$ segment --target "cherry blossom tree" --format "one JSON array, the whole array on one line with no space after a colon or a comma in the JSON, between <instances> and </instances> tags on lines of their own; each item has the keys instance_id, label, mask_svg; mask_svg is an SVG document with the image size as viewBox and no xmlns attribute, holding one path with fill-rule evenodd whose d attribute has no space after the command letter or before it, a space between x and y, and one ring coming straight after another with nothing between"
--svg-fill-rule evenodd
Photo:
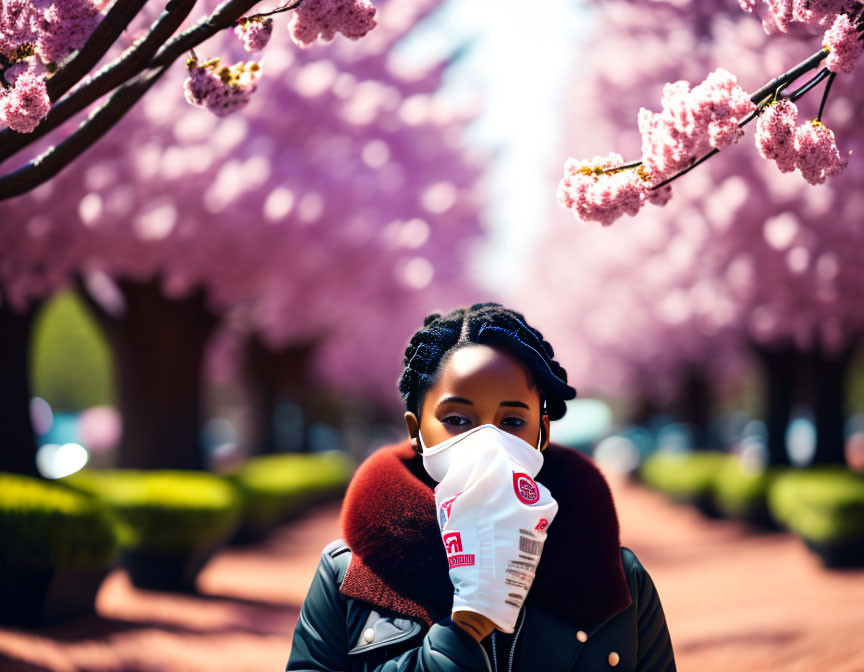
<instances>
[{"instance_id":1,"label":"cherry blossom tree","mask_svg":"<svg viewBox=\"0 0 864 672\"><path fill-rule=\"evenodd\" d=\"M741 364L740 355L755 352L765 372L770 460L786 462L784 434L794 393L795 370L806 365L816 385L810 390L817 421L817 461L843 461L844 373L864 326L861 302L862 225L860 221L862 165L853 157L837 175L834 151L812 158L830 144L820 126L800 121L822 117L847 153L860 154L864 140L856 111L863 106L859 67L850 73L823 69L800 86L789 75L765 88L765 75L801 62L799 78L840 48L813 53L813 32L805 26L784 24L789 30L766 37L760 24L733 2L605 2L597 12L598 38L579 54L592 54L592 64L579 74L567 120L572 139L569 147L587 156L614 145L632 156L642 149L645 165L617 172L594 171L597 182L579 170L560 188L570 194L587 180L584 199L627 193L624 185L605 189L599 184L654 164L675 175L694 167L699 156L715 156L674 184L675 194L663 208L645 208L631 221L621 220L613 228L578 222L552 230L539 258L549 286L557 278L552 253L569 269L562 282L566 298L558 302L562 334L569 333L568 356L588 361L582 371L587 380L611 380L618 392L684 379L675 372L684 364L700 366L710 380L725 381ZM664 140L653 134L658 124L670 123L676 114L700 127L701 149L681 153L658 151ZM755 143L716 151L710 140L727 129L734 138L742 115L752 115L758 126ZM721 89L723 125L712 130L713 119L695 114ZM664 111L642 113L639 124L633 124L634 110L650 104L662 88ZM594 205L607 224L623 211L609 202ZM683 84L667 85L680 80L715 82L696 95ZM715 79L720 67L736 74L736 84L727 89L730 78ZM667 132L679 150L694 138ZM750 100L757 110L748 107L740 91L764 91ZM824 81L823 96L803 95ZM800 106L799 118L790 124L791 104ZM780 90L777 104L759 106ZM633 204L636 198L621 196L621 203Z\"/></svg>"},{"instance_id":2,"label":"cherry blossom tree","mask_svg":"<svg viewBox=\"0 0 864 672\"><path fill-rule=\"evenodd\" d=\"M686 79L664 84L659 114L643 107L638 112L638 127L641 134L642 160L628 163L616 152L588 160L568 159L558 193L559 202L578 217L608 225L623 214L635 215L646 202L663 205L671 198L670 183L742 138L745 125L758 118L756 140L763 157L774 159L783 173L798 169L810 184L823 184L828 176L838 175L846 167L847 157L841 156L833 132L821 119L833 81L838 73L850 73L864 49L864 6L857 2L779 2L767 1L758 5L766 32L829 26L822 37L822 49L748 95L732 73L721 67L709 73L701 83L691 88ZM797 101L825 79L826 83L818 114L810 121L797 126ZM803 85L792 91L786 90L805 73L818 68L823 59L826 65ZM750 13L757 9L756 2L741 0L741 7Z\"/></svg>"},{"instance_id":3,"label":"cherry blossom tree","mask_svg":"<svg viewBox=\"0 0 864 672\"><path fill-rule=\"evenodd\" d=\"M468 157L459 139L466 117L443 106L436 98L444 63L414 74L393 63L392 48L435 3L389 0L374 32L363 39L301 50L274 33L261 66L272 75L261 79L258 91L239 114L224 115L177 94L189 72L171 72L71 170L6 204L10 217L0 224L0 246L15 251L0 264L5 303L20 310L67 282L75 281L103 324L114 351L124 429L121 462L126 467L202 467L200 440L201 367L207 341L223 317L278 358L280 350L301 349L314 342L324 361L319 368L331 380L379 393L386 379L388 393L393 394L403 342L443 296L451 298L464 287L467 244L479 235L479 163ZM245 42L226 32L223 43L212 48L222 54L242 49ZM264 351L262 369L274 361Z\"/></svg>"},{"instance_id":4,"label":"cherry blossom tree","mask_svg":"<svg viewBox=\"0 0 864 672\"><path fill-rule=\"evenodd\" d=\"M257 85L261 67L255 62L225 66L212 59L198 65L193 49L232 28L250 53L264 49L273 31L274 17L290 12L289 33L296 44L303 48L318 40L331 41L338 32L355 41L376 26L376 8L367 0L296 0L267 11L250 14L260 0L227 0L221 3L171 0L157 17L151 16L145 0L114 1L104 0L5 0L0 8L0 120L7 128L0 132L0 163L100 100L106 98L75 130L69 130L64 139L26 164L0 177L0 200L26 192L50 178L72 162L124 116L183 55L192 50L191 81L186 87L186 96L208 106L226 113L244 106ZM106 56L112 60L97 70L100 61ZM127 40L130 32L137 37L132 43Z\"/></svg>"}]
</instances>

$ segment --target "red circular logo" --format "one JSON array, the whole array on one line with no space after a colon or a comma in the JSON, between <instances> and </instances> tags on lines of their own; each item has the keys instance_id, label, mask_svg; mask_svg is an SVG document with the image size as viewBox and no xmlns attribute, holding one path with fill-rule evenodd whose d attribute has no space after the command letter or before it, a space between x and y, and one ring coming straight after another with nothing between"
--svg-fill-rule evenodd
<instances>
[{"instance_id":1,"label":"red circular logo","mask_svg":"<svg viewBox=\"0 0 864 672\"><path fill-rule=\"evenodd\" d=\"M513 472L513 482L514 490L519 500L526 504L530 505L539 501L540 493L536 483L527 473Z\"/></svg>"}]
</instances>

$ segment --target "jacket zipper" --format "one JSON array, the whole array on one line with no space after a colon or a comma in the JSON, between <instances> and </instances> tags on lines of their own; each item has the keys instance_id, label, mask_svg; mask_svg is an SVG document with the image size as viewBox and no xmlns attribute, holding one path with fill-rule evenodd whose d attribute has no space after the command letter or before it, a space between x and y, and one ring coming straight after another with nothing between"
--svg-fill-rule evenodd
<instances>
[{"instance_id":1,"label":"jacket zipper","mask_svg":"<svg viewBox=\"0 0 864 672\"><path fill-rule=\"evenodd\" d=\"M512 672L516 644L523 625L526 613L523 607L511 647L508 666L508 672ZM498 672L497 663L497 654L495 634L496 634L494 629L491 636L494 664L494 672ZM480 642L478 642L486 662L489 672L493 672L492 664L490 663L488 655Z\"/></svg>"},{"instance_id":2,"label":"jacket zipper","mask_svg":"<svg viewBox=\"0 0 864 672\"><path fill-rule=\"evenodd\" d=\"M493 653L493 659L495 670L495 672L498 672L497 659L496 636L496 632L494 629L491 636L492 647Z\"/></svg>"},{"instance_id":3,"label":"jacket zipper","mask_svg":"<svg viewBox=\"0 0 864 672\"><path fill-rule=\"evenodd\" d=\"M512 672L516 644L524 622L526 611L525 613L524 606L520 621L517 628L510 651L508 667L508 672Z\"/></svg>"},{"instance_id":4,"label":"jacket zipper","mask_svg":"<svg viewBox=\"0 0 864 672\"><path fill-rule=\"evenodd\" d=\"M485 649L482 644L478 641L478 646L480 646L480 648L488 668L489 672L493 672L492 670L492 666L489 660L488 655L485 650Z\"/></svg>"}]
</instances>

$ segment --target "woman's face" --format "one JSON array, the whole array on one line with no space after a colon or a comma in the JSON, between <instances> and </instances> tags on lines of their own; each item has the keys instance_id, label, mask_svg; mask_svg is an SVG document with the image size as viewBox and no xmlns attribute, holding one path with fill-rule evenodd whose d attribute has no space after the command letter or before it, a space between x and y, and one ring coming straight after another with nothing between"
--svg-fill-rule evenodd
<instances>
[{"instance_id":1,"label":"woman's face","mask_svg":"<svg viewBox=\"0 0 864 672\"><path fill-rule=\"evenodd\" d=\"M437 382L426 391L418 419L413 412L406 412L405 418L413 449L420 451L418 428L422 433L425 446L432 446L480 425L491 424L524 440L532 446L537 446L541 422L544 427L542 449L548 444L549 430L548 417L541 417L539 389L532 386L530 371L524 364L503 350L484 345L471 345L458 348L444 359Z\"/></svg>"}]
</instances>

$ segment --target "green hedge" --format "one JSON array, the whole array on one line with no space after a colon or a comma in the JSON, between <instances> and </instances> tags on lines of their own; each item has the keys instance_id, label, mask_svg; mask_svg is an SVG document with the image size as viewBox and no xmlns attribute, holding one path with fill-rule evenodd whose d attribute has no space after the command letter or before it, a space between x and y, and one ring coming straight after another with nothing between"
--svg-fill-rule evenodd
<instances>
[{"instance_id":1,"label":"green hedge","mask_svg":"<svg viewBox=\"0 0 864 672\"><path fill-rule=\"evenodd\" d=\"M801 469L791 469L775 477L768 492L768 504L773 516L783 525L806 540L821 543L859 543L864 541L864 474L853 472L843 466L820 466Z\"/></svg>"},{"instance_id":2,"label":"green hedge","mask_svg":"<svg viewBox=\"0 0 864 672\"><path fill-rule=\"evenodd\" d=\"M51 570L106 567L113 563L118 542L108 513L95 499L52 482L0 472L0 572L16 569Z\"/></svg>"},{"instance_id":3,"label":"green hedge","mask_svg":"<svg viewBox=\"0 0 864 672\"><path fill-rule=\"evenodd\" d=\"M122 548L158 551L188 551L206 549L219 543L232 533L241 518L241 503L239 495L228 481L216 475L202 472L115 470L83 470L61 480L71 487L92 494L107 504L111 512Z\"/></svg>"},{"instance_id":4,"label":"green hedge","mask_svg":"<svg viewBox=\"0 0 864 672\"><path fill-rule=\"evenodd\" d=\"M261 456L252 458L229 476L241 493L246 524L258 531L272 526L285 516L303 508L308 501L342 490L348 483L357 463L344 451L327 451L320 453L296 453Z\"/></svg>"},{"instance_id":5,"label":"green hedge","mask_svg":"<svg viewBox=\"0 0 864 672\"><path fill-rule=\"evenodd\" d=\"M639 476L648 485L680 499L689 501L696 498L708 496L712 493L714 480L719 470L726 460L727 454L717 451L675 452L661 452L649 456L639 467Z\"/></svg>"},{"instance_id":6,"label":"green hedge","mask_svg":"<svg viewBox=\"0 0 864 672\"><path fill-rule=\"evenodd\" d=\"M715 503L720 511L727 516L758 522L769 522L770 518L767 502L768 491L773 479L786 470L781 467L771 467L764 469L749 469L744 466L738 456L730 454L716 473L713 483Z\"/></svg>"}]
</instances>

